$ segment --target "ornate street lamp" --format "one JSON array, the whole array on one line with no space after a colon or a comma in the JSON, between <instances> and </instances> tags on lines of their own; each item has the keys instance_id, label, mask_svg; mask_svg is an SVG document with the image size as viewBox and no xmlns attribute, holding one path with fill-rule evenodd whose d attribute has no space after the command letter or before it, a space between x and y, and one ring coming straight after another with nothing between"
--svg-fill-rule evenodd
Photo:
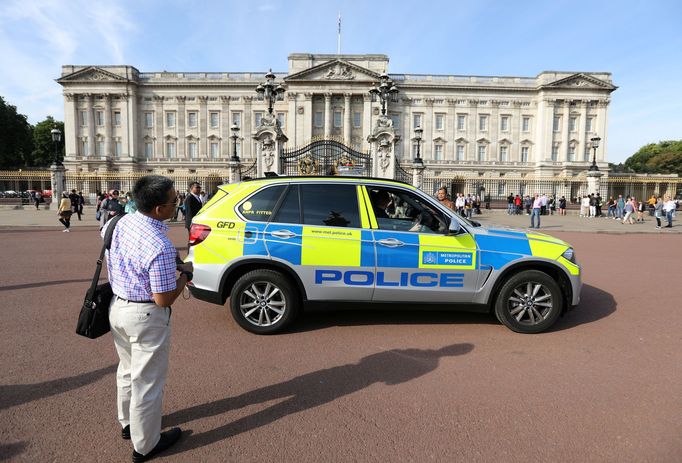
<instances>
[{"instance_id":1,"label":"ornate street lamp","mask_svg":"<svg viewBox=\"0 0 682 463\"><path fill-rule=\"evenodd\" d=\"M599 169L596 163L596 152L599 145L601 139L598 135L590 139L591 143L592 141L593 155L593 159L592 164L589 169L591 171L599 171Z\"/></svg>"},{"instance_id":2,"label":"ornate street lamp","mask_svg":"<svg viewBox=\"0 0 682 463\"><path fill-rule=\"evenodd\" d=\"M271 69L265 76L267 82L259 84L256 88L256 91L260 97L266 99L268 103L268 113L272 114L275 101L283 100L283 95L286 89L280 84L275 84L274 80L276 77Z\"/></svg>"},{"instance_id":3,"label":"ornate street lamp","mask_svg":"<svg viewBox=\"0 0 682 463\"><path fill-rule=\"evenodd\" d=\"M240 158L237 154L237 141L239 138L239 134L240 128L236 123L231 127L232 135L230 138L233 140L233 154L230 160L233 162L240 162Z\"/></svg>"},{"instance_id":4,"label":"ornate street lamp","mask_svg":"<svg viewBox=\"0 0 682 463\"><path fill-rule=\"evenodd\" d=\"M398 88L395 86L393 82L385 72L380 75L380 83L374 85L369 91L373 101L376 102L378 98L381 103L381 115L385 117L387 109L387 102L389 99L393 102L397 102L398 98L397 96L399 92Z\"/></svg>"},{"instance_id":5,"label":"ornate street lamp","mask_svg":"<svg viewBox=\"0 0 682 463\"><path fill-rule=\"evenodd\" d=\"M422 164L422 160L420 156L420 146L422 138L423 129L419 126L414 129L414 134L415 132L414 138L417 144L416 156L413 163Z\"/></svg>"},{"instance_id":6,"label":"ornate street lamp","mask_svg":"<svg viewBox=\"0 0 682 463\"><path fill-rule=\"evenodd\" d=\"M55 125L51 131L52 140L54 145L54 163L56 166L60 166L63 164L59 158L58 153L59 144L61 140L61 131Z\"/></svg>"}]
</instances>

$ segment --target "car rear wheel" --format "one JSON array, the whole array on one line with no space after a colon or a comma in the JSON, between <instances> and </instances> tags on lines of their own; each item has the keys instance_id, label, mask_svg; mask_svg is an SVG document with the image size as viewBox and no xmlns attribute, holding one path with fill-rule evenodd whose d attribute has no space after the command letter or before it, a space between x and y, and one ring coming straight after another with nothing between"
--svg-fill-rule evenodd
<instances>
[{"instance_id":1,"label":"car rear wheel","mask_svg":"<svg viewBox=\"0 0 682 463\"><path fill-rule=\"evenodd\" d=\"M495 304L495 313L498 320L513 331L521 333L537 333L545 330L555 323L563 308L563 300L561 290L555 280L545 273L534 270L525 270L511 277L503 284Z\"/></svg>"},{"instance_id":2,"label":"car rear wheel","mask_svg":"<svg viewBox=\"0 0 682 463\"><path fill-rule=\"evenodd\" d=\"M263 269L249 272L240 277L234 286L230 298L230 305L232 314L236 322L243 328L255 334L273 334L281 331L295 319L300 303L296 290L288 278L276 271Z\"/></svg>"}]
</instances>

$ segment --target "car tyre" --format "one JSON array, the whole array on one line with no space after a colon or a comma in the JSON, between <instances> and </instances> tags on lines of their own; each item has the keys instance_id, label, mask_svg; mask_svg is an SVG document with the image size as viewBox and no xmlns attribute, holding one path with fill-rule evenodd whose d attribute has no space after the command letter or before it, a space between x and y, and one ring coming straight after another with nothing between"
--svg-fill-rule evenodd
<instances>
[{"instance_id":1,"label":"car tyre","mask_svg":"<svg viewBox=\"0 0 682 463\"><path fill-rule=\"evenodd\" d=\"M248 272L239 278L233 287L230 297L230 308L234 319L241 327L250 332L261 335L278 333L285 329L296 317L299 310L300 300L298 293L290 279L276 270L262 269Z\"/></svg>"},{"instance_id":2,"label":"car tyre","mask_svg":"<svg viewBox=\"0 0 682 463\"><path fill-rule=\"evenodd\" d=\"M533 270L526 270L514 275L507 279L500 289L499 294L495 302L495 314L498 320L513 331L520 333L538 333L547 329L555 323L563 310L563 299L561 289L555 280L544 272Z\"/></svg>"}]
</instances>

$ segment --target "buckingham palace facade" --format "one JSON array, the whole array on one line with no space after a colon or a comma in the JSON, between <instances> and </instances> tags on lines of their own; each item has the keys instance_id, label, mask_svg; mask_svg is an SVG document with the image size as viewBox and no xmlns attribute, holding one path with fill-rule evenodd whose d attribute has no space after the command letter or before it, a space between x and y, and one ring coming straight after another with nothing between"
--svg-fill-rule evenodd
<instances>
[{"instance_id":1,"label":"buckingham palace facade","mask_svg":"<svg viewBox=\"0 0 682 463\"><path fill-rule=\"evenodd\" d=\"M393 129L392 148L397 165L409 165L417 153L415 128L421 128L420 154L427 172L437 175L518 175L573 176L584 172L591 166L593 153L602 172L607 170L609 96L616 88L607 72L542 72L534 77L488 77L449 75L391 74L388 55L348 55L290 54L287 73L275 73L276 82L284 87L283 97L274 103L274 116L282 135L280 149L302 146L316 139L336 139L358 152L373 153L372 133L380 118L381 103L373 100L369 91L385 72L398 90L396 99L387 104L386 117ZM209 172L224 168L236 149L242 163L256 162L262 147L256 135L268 113L268 102L257 94L255 88L264 81L265 72L141 72L129 65L80 66L64 65L58 83L63 86L65 113L65 167L71 172ZM240 126L238 141L233 144L231 126ZM593 151L590 138L601 137L600 149Z\"/></svg>"}]
</instances>

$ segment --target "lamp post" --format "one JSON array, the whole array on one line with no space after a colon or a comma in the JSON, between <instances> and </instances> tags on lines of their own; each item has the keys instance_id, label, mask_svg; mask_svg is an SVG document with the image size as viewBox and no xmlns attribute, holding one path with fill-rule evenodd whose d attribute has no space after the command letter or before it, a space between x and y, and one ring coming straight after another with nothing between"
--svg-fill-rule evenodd
<instances>
[{"instance_id":1,"label":"lamp post","mask_svg":"<svg viewBox=\"0 0 682 463\"><path fill-rule=\"evenodd\" d=\"M422 164L423 163L420 155L420 146L422 138L423 129L419 126L417 127L416 127L414 131L415 133L414 138L417 144L416 156L414 160L414 163L418 164Z\"/></svg>"},{"instance_id":2,"label":"lamp post","mask_svg":"<svg viewBox=\"0 0 682 463\"><path fill-rule=\"evenodd\" d=\"M379 99L381 103L381 115L385 117L387 109L387 102L389 99L393 102L397 102L397 96L399 92L398 88L394 84L393 82L385 72L380 75L380 82L370 89L369 92L374 102Z\"/></svg>"},{"instance_id":3,"label":"lamp post","mask_svg":"<svg viewBox=\"0 0 682 463\"><path fill-rule=\"evenodd\" d=\"M240 159L238 155L237 154L237 141L239 137L239 134L240 128L235 122L231 128L232 134L230 138L233 140L233 154L230 160L234 162L240 163Z\"/></svg>"},{"instance_id":4,"label":"lamp post","mask_svg":"<svg viewBox=\"0 0 682 463\"><path fill-rule=\"evenodd\" d=\"M589 169L589 171L599 171L599 169L596 163L596 153L601 139L598 135L590 139L591 143L592 141L593 155L593 159L592 164Z\"/></svg>"},{"instance_id":5,"label":"lamp post","mask_svg":"<svg viewBox=\"0 0 682 463\"><path fill-rule=\"evenodd\" d=\"M58 154L59 143L61 140L61 131L55 125L51 131L52 140L54 145L54 162L55 166L60 166L63 164L59 158Z\"/></svg>"},{"instance_id":6,"label":"lamp post","mask_svg":"<svg viewBox=\"0 0 682 463\"><path fill-rule=\"evenodd\" d=\"M267 100L268 104L268 113L272 116L275 101L282 100L285 89L281 84L275 84L275 75L270 68L270 71L265 75L266 81L260 84L255 88L259 96Z\"/></svg>"}]
</instances>

